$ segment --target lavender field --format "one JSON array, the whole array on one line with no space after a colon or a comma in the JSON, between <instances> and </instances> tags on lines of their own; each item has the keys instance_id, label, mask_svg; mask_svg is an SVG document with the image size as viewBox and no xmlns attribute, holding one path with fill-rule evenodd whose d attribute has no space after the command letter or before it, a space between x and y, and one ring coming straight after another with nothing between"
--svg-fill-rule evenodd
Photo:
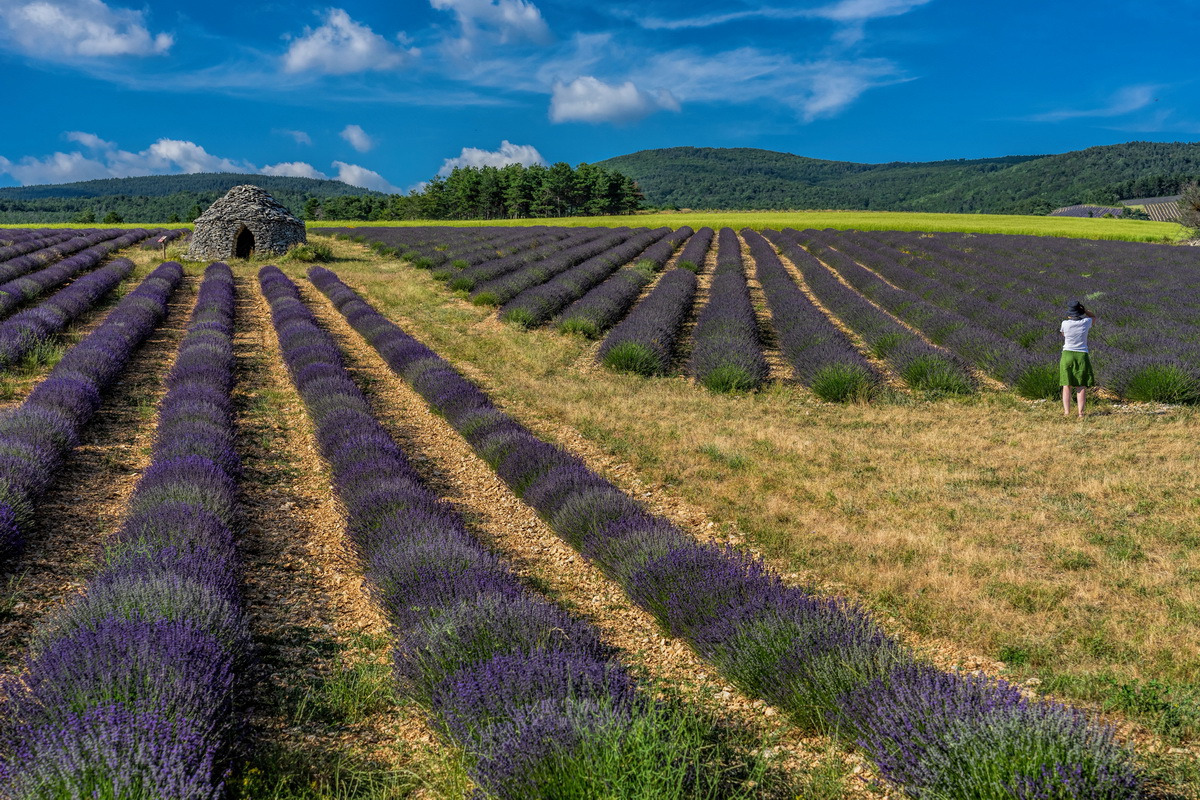
<instances>
[{"instance_id":1,"label":"lavender field","mask_svg":"<svg viewBox=\"0 0 1200 800\"><path fill-rule=\"evenodd\" d=\"M791 370L776 370L774 378L799 382L829 400L867 397L880 381L918 391L967 395L980 389L980 377L998 381L1027 399L1057 396L1058 327L1068 299L1081 298L1101 316L1093 337L1101 387L1130 401L1193 403L1200 399L1200 346L1188 312L1200 286L1200 252L1195 248L1135 243L989 234L771 230L696 234L688 227L668 235L668 229L434 228L329 229L324 231L370 243L377 251L429 269L453 289L469 291L472 303L501 304L500 318L530 328L554 322L560 330L597 338L617 328L601 345L599 359L610 366L649 375L686 374L717 391L743 391L760 386L769 374L762 356L763 341L772 340ZM707 300L694 309L686 295L643 318L636 301L655 297L658 282L673 284L685 279L658 275L676 262L701 274ZM675 341L676 332L688 317L697 321L689 341ZM739 287L748 279L758 282L754 295ZM638 255L653 241L659 256Z\"/></svg>"},{"instance_id":2,"label":"lavender field","mask_svg":"<svg viewBox=\"0 0 1200 800\"><path fill-rule=\"evenodd\" d=\"M296 261L174 262L139 244L163 233L0 231L0 360L9 388L0 422L0 796L16 798L469 797L526 798L1138 798L1187 796L1189 776L1155 759L1170 746L1192 759L1196 727L1174 687L1163 691L1159 717L1036 688L1001 666L962 670L956 630L922 630L894 604L748 535L714 534L720 505L694 507L685 481L727 483L788 526L786 500L861 518L873 470L855 460L861 507L752 466L779 445L708 443L692 451L720 467L643 484L632 473L664 461L566 413L533 413L515 387L479 365L539 355L546 396L565 390L591 415L619 396L629 411L670 420L655 386L679 392L691 414L722 427L784 398L873 427L893 407L932 417L990 396L1037 414L1037 400L1057 395L1057 320L1070 297L1097 310L1094 353L1109 403L1193 404L1200 399L1200 348L1190 312L1200 285L1200 248L968 234L679 228L420 228L332 230L370 246L337 241L325 266ZM1183 686L1195 654L1176 648L1179 668L1157 686ZM787 447L815 464L816 444ZM1150 544L1125 566L1158 560Z\"/></svg>"}]
</instances>

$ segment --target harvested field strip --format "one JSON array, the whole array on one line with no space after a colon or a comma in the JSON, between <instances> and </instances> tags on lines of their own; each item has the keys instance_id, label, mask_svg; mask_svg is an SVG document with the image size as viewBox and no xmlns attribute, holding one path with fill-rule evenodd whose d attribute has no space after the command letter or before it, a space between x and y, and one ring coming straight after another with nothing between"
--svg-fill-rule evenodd
<instances>
[{"instance_id":1,"label":"harvested field strip","mask_svg":"<svg viewBox=\"0 0 1200 800\"><path fill-rule=\"evenodd\" d=\"M455 752L440 746L422 708L394 693L389 654L391 639L388 623L365 587L361 567L345 545L345 525L303 407L283 364L266 303L252 278L238 278L238 333L234 340L239 372L234 397L237 414L238 448L244 469L243 490L244 529L240 539L248 624L257 645L261 664L248 712L250 731L244 769L233 778L231 795L237 798L319 798L358 792L371 798L462 798L469 790Z\"/></svg>"},{"instance_id":2,"label":"harvested field strip","mask_svg":"<svg viewBox=\"0 0 1200 800\"><path fill-rule=\"evenodd\" d=\"M669 630L685 638L736 682L784 708L806 728L851 733L890 780L911 790L956 796L991 796L998 774L1004 784L1037 786L1075 770L1069 797L1135 797L1143 780L1129 751L1115 741L1111 730L1090 725L1083 716L1056 704L1026 700L1011 684L938 672L891 639L860 609L841 600L824 600L785 585L756 558L695 542L665 520L652 515L568 453L538 440L432 352L374 311L327 270L315 268L309 273L353 324L472 445L522 497L548 519L557 533L602 567ZM941 758L953 742L965 742L947 762ZM871 698L880 694L886 699L881 708Z\"/></svg>"},{"instance_id":3,"label":"harvested field strip","mask_svg":"<svg viewBox=\"0 0 1200 800\"><path fill-rule=\"evenodd\" d=\"M259 273L289 370L314 420L321 449L332 465L336 490L349 515L348 535L370 569L370 577L396 628L396 674L401 687L432 709L448 736L467 750L472 777L489 793L513 797L593 794L729 798L763 796L761 760L719 740L710 724L682 706L649 699L591 627L523 588L507 566L478 544L454 514L424 487L403 453L380 427L363 395L345 373L334 341L318 326L292 283L272 266Z\"/></svg>"},{"instance_id":4,"label":"harvested field strip","mask_svg":"<svg viewBox=\"0 0 1200 800\"><path fill-rule=\"evenodd\" d=\"M66 459L55 483L38 505L29 545L2 574L6 584L0 604L0 659L6 672L18 671L35 628L79 591L95 570L109 536L117 530L127 500L141 471L147 466L153 436L152 421L159 398L164 394L163 377L173 360L196 294L197 281L186 278L180 290L172 297L166 318L130 360L118 383L105 394L104 401L84 430L79 444ZM93 327L103 323L103 318L92 321Z\"/></svg>"},{"instance_id":5,"label":"harvested field strip","mask_svg":"<svg viewBox=\"0 0 1200 800\"><path fill-rule=\"evenodd\" d=\"M680 639L665 636L652 616L629 601L620 587L556 535L532 508L522 502L444 418L432 412L427 402L389 369L386 363L318 293L301 284L302 291L322 326L333 334L355 379L363 388L384 427L407 454L423 482L460 513L473 533L510 558L518 575L569 610L586 618L638 673L650 676L656 686L669 686L701 710L715 714L754 738L768 742L782 766L804 785L823 781L829 793L845 780L843 772L854 770L853 785L845 787L853 797L865 791L873 776L860 755L832 751L828 739L803 735L761 700L751 699L720 678Z\"/></svg>"}]
</instances>

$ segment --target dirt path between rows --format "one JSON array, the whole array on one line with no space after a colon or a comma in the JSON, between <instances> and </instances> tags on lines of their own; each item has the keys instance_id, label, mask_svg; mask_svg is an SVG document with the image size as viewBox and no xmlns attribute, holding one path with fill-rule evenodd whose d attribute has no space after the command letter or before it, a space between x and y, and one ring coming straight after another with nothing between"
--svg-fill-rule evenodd
<instances>
[{"instance_id":1,"label":"dirt path between rows","mask_svg":"<svg viewBox=\"0 0 1200 800\"><path fill-rule=\"evenodd\" d=\"M393 373L376 351L367 344L314 287L301 283L302 292L323 325L335 336L359 385L368 393L377 417L406 452L427 486L459 510L471 531L510 560L516 573L566 608L596 625L605 641L619 648L632 667L676 688L696 706L734 725L772 741L784 770L807 770L831 749L828 739L801 735L773 706L749 697L723 680L712 666L702 660L681 640L665 636L651 616L631 603L620 588L563 541L540 518L532 508L520 501L446 421L431 412L424 399ZM870 767L860 755L844 754L849 770L862 778L849 796L865 793Z\"/></svg>"},{"instance_id":2,"label":"dirt path between rows","mask_svg":"<svg viewBox=\"0 0 1200 800\"><path fill-rule=\"evenodd\" d=\"M25 550L13 559L0 584L0 661L7 672L20 669L35 629L81 590L100 565L106 540L118 530L127 502L142 471L148 466L154 437L157 406L165 391L164 381L184 334L200 281L185 276L169 301L167 317L132 356L81 435L81 444L67 457L51 490L36 505L35 523ZM103 322L97 318L92 328Z\"/></svg>"}]
</instances>

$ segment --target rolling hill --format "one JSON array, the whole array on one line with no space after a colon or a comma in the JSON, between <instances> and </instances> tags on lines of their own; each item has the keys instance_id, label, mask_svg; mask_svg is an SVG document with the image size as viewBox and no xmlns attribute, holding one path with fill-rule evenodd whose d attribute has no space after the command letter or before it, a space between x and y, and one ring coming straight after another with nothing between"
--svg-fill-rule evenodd
<instances>
[{"instance_id":1,"label":"rolling hill","mask_svg":"<svg viewBox=\"0 0 1200 800\"><path fill-rule=\"evenodd\" d=\"M987 159L875 164L822 160L766 150L681 147L642 151L597 162L600 166L615 169L637 180L649 205L707 209L846 209L932 212L1045 214L1058 207L1079 203L1113 204L1121 198L1175 193L1182 182L1200 177L1200 143L1133 142L1052 155L1009 156Z\"/></svg>"}]
</instances>

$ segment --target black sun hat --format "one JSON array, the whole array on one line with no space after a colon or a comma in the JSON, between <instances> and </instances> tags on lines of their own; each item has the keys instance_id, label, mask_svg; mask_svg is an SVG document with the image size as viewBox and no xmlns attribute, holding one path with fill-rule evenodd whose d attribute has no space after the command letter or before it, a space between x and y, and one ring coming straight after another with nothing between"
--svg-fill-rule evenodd
<instances>
[{"instance_id":1,"label":"black sun hat","mask_svg":"<svg viewBox=\"0 0 1200 800\"><path fill-rule=\"evenodd\" d=\"M1078 319L1084 316L1086 310L1082 302L1078 300L1070 300L1067 305L1068 318L1073 319Z\"/></svg>"}]
</instances>

